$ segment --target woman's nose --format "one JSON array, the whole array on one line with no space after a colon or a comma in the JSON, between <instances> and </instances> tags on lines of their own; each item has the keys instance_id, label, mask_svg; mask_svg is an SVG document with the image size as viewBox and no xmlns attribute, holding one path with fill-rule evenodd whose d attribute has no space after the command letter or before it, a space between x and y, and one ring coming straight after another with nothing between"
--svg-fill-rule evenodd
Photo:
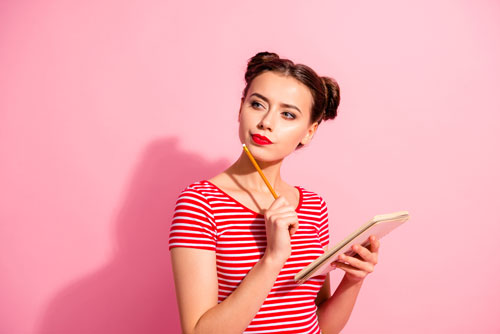
<instances>
[{"instance_id":1,"label":"woman's nose","mask_svg":"<svg viewBox=\"0 0 500 334\"><path fill-rule=\"evenodd\" d=\"M260 128L267 129L271 131L273 130L274 126L274 116L272 111L268 111L262 118L258 125Z\"/></svg>"}]
</instances>

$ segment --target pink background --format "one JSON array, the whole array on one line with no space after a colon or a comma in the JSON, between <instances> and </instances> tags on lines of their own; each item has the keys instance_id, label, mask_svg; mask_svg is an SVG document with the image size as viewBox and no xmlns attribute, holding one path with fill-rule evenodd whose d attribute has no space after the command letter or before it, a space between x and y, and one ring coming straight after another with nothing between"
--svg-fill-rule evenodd
<instances>
[{"instance_id":1,"label":"pink background","mask_svg":"<svg viewBox=\"0 0 500 334\"><path fill-rule=\"evenodd\" d=\"M178 318L168 248L168 230L177 194L189 183L218 174L237 158L242 149L237 134L237 116L246 61L257 52L267 50L313 67L319 74L333 76L340 82L342 98L337 119L322 124L311 145L288 158L282 170L286 181L320 193L328 203L333 243L376 214L408 209L412 219L381 241L380 264L366 280L345 333L498 333L500 301L499 219L500 189L500 101L498 94L500 83L500 4L496 1L312 1L190 2L142 1L45 1L1 1L0 9L0 333L179 333ZM336 285L342 273L335 270L332 280Z\"/></svg>"}]
</instances>

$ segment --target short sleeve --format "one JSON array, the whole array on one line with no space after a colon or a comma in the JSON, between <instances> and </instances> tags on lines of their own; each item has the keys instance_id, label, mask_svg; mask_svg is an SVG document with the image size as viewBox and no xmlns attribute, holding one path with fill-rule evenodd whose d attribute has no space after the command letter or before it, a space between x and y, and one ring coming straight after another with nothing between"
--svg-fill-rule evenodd
<instances>
[{"instance_id":1,"label":"short sleeve","mask_svg":"<svg viewBox=\"0 0 500 334\"><path fill-rule=\"evenodd\" d=\"M320 224L318 232L320 241L322 247L325 247L329 245L329 230L328 213L328 209L325 201L320 196L321 200L320 219Z\"/></svg>"},{"instance_id":2,"label":"short sleeve","mask_svg":"<svg viewBox=\"0 0 500 334\"><path fill-rule=\"evenodd\" d=\"M203 249L216 251L216 229L213 214L210 205L204 195L195 189L187 186L180 194L177 200L170 228L169 243L169 250L175 247L185 247Z\"/></svg>"}]
</instances>

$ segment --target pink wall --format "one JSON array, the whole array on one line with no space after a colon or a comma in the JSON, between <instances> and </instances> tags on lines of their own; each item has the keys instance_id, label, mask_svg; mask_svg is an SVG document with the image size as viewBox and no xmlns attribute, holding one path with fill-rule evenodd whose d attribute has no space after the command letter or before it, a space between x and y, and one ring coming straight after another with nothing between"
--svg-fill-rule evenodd
<instances>
[{"instance_id":1,"label":"pink wall","mask_svg":"<svg viewBox=\"0 0 500 334\"><path fill-rule=\"evenodd\" d=\"M322 75L334 76L340 83L342 96L338 119L322 124L310 147L291 156L283 168L286 179L322 194L329 206L332 243L375 214L408 209L411 220L382 241L379 266L367 279L345 333L499 333L500 263L498 255L500 184L500 100L497 93L500 86L500 4L495 1L376 1L251 2L85 1L0 1L0 333L176 333L179 327L167 242L175 198L188 183L217 174L237 158L241 150L237 132L237 113L247 58L264 49L312 66ZM338 283L341 273L336 271L332 280Z\"/></svg>"}]
</instances>

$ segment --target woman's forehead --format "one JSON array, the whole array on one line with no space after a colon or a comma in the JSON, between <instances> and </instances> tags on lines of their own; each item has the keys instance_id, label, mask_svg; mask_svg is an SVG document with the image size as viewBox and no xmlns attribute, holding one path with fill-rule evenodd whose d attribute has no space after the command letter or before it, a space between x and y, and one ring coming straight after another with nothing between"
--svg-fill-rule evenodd
<instances>
[{"instance_id":1,"label":"woman's forehead","mask_svg":"<svg viewBox=\"0 0 500 334\"><path fill-rule=\"evenodd\" d=\"M254 78L249 89L248 94L249 96L255 93L265 96L273 104L278 104L282 103L295 105L302 110L306 110L312 106L312 96L308 87L296 79L291 76L287 76L269 71L267 71Z\"/></svg>"}]
</instances>

